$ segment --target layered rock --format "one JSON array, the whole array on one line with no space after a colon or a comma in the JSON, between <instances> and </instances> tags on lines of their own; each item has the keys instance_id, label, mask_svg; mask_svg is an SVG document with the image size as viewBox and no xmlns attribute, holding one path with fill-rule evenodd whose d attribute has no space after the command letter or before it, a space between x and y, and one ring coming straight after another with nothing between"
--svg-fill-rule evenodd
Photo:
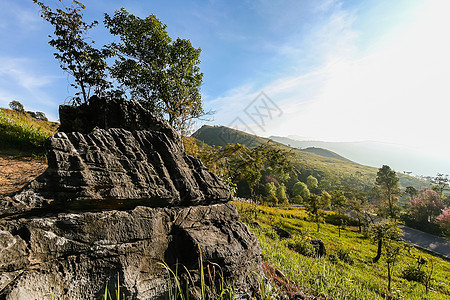
<instances>
[{"instance_id":1,"label":"layered rock","mask_svg":"<svg viewBox=\"0 0 450 300\"><path fill-rule=\"evenodd\" d=\"M209 278L216 278L234 286L237 298L252 299L258 296L258 284L261 280L261 253L256 239L239 219L235 206L227 203L232 197L226 186L198 160L185 154L178 134L169 126L136 103L117 99L92 98L89 105L61 108L61 131L48 139L46 145L49 168L17 194L0 200L0 299L43 299L50 296L61 299L95 299L103 295L106 285L113 291L118 282L127 299L167 299L169 289L166 269L161 262L174 269L189 270L188 282L194 299L200 281L198 259L202 257Z\"/></svg>"},{"instance_id":2,"label":"layered rock","mask_svg":"<svg viewBox=\"0 0 450 300\"><path fill-rule=\"evenodd\" d=\"M117 211L74 213L35 217L0 223L0 299L45 299L51 295L57 299L99 299L104 293L107 284L110 291L114 291L118 279L121 292L129 299L168 299L168 285L167 272L159 262L164 262L175 270L178 262L180 273L186 266L195 284L199 285L198 260L200 256L200 247L205 269L214 270L218 280L221 271L226 280L234 285L237 299L254 299L258 290L258 283L261 279L257 275L261 270L261 261L260 250L256 239L244 224L240 222L235 206L231 204L220 204L208 206L197 206L186 208L156 208L138 207L129 211ZM190 282L191 289L194 285Z\"/></svg>"}]
</instances>

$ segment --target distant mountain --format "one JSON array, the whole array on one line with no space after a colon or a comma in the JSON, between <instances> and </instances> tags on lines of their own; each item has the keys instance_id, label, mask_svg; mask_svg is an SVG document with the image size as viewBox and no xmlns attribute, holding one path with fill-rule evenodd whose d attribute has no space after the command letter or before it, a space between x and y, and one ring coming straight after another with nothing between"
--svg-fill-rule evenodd
<instances>
[{"instance_id":1,"label":"distant mountain","mask_svg":"<svg viewBox=\"0 0 450 300\"><path fill-rule=\"evenodd\" d=\"M272 139L269 139L253 135L247 133L223 126L212 126L204 125L192 135L194 137L210 145L217 146L224 146L229 143L237 143L245 145L248 147L256 147L267 142ZM315 147L309 147L305 149L298 149L299 151L311 153L325 157L339 160L348 162L352 161L329 150L324 149Z\"/></svg>"},{"instance_id":2,"label":"distant mountain","mask_svg":"<svg viewBox=\"0 0 450 300\"><path fill-rule=\"evenodd\" d=\"M438 173L450 174L450 162L436 157L431 157L420 152L400 145L370 141L354 142L331 142L304 140L297 140L301 137L292 136L286 137L271 136L270 139L289 146L302 149L304 148L317 147L332 151L353 161L361 164L380 168L383 165L389 165L398 172L410 172L417 175L435 176Z\"/></svg>"},{"instance_id":3,"label":"distant mountain","mask_svg":"<svg viewBox=\"0 0 450 300\"><path fill-rule=\"evenodd\" d=\"M307 176L312 175L319 179L325 186L328 191L343 186L349 186L366 191L368 191L373 187L378 167L365 166L350 160L332 151L314 146L309 146L304 149L297 149L298 147L305 148L292 139L275 137L278 141L252 135L247 133L223 126L209 126L205 125L191 136L211 146L224 146L230 143L237 143L245 145L249 147L256 147L270 141L277 144L281 147L288 151L294 151L295 156L295 160L294 164L301 173L299 179L303 181ZM398 173L400 183L403 188L407 186L413 186L419 189L423 186L427 185L427 182L414 177Z\"/></svg>"}]
</instances>

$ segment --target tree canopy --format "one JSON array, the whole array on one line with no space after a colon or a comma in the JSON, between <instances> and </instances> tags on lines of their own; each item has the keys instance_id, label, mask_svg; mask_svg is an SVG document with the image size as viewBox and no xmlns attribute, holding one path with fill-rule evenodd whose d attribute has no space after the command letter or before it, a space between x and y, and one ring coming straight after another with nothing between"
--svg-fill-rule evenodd
<instances>
[{"instance_id":1,"label":"tree canopy","mask_svg":"<svg viewBox=\"0 0 450 300\"><path fill-rule=\"evenodd\" d=\"M112 17L105 13L105 24L112 34L119 36L121 43L113 43L108 46L117 53L117 59L111 69L112 76L125 87L130 90L132 95L150 109L162 116L166 116L169 124L178 129L182 129L190 119L199 117L204 114L200 90L203 75L199 67L201 49L193 47L189 40L178 38L172 41L166 30L166 26L154 14L142 19L131 14L123 8L116 11Z\"/></svg>"},{"instance_id":2,"label":"tree canopy","mask_svg":"<svg viewBox=\"0 0 450 300\"><path fill-rule=\"evenodd\" d=\"M113 16L105 15L105 26L109 29L110 33L120 38L120 43L112 43L101 48L96 48L93 41L87 37L89 30L98 25L97 20L87 24L83 19L83 11L85 7L80 1L72 1L70 5L65 5L63 0L59 0L63 8L52 9L39 0L33 0L41 9L41 16L54 27L54 34L48 43L58 51L53 54L60 63L61 68L73 76L74 82L70 85L77 90L72 102L76 104L86 103L94 92L98 96L109 94L130 95L159 116L164 117L176 130L183 131L191 120L205 115L203 109L200 91L203 75L199 70L201 48L194 48L189 40L179 38L172 40L166 31L166 27L154 14L142 19L129 13L123 8L115 12ZM116 58L113 66L108 66L107 58ZM111 79L117 80L116 85Z\"/></svg>"}]
</instances>

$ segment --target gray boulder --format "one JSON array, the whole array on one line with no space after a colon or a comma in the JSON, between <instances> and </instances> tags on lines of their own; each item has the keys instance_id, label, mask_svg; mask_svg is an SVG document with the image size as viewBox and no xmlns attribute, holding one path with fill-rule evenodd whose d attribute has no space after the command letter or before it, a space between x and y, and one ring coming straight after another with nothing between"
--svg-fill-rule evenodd
<instances>
[{"instance_id":1,"label":"gray boulder","mask_svg":"<svg viewBox=\"0 0 450 300\"><path fill-rule=\"evenodd\" d=\"M119 285L126 299L168 299L170 281L167 270L162 263L180 274L180 280L188 282L192 299L198 299L202 272L209 286L232 285L239 300L259 298L258 284L265 280L261 269L261 253L256 238L240 220L236 206L227 202L232 199L229 189L198 160L184 153L180 136L163 121L155 117L136 102L116 99L91 98L89 105L74 107L67 106L60 109L61 131L46 141L48 167L46 171L13 196L0 199L0 299L97 299L102 298L106 285L111 292ZM200 256L203 261L203 269L199 264Z\"/></svg>"},{"instance_id":2,"label":"gray boulder","mask_svg":"<svg viewBox=\"0 0 450 300\"><path fill-rule=\"evenodd\" d=\"M114 291L119 280L120 291L125 295L125 299L168 299L168 283L167 272L159 262L163 261L175 271L177 262L179 274L187 267L194 284L190 283L190 287L199 286L200 277L198 260L201 252L207 281L211 278L208 274L214 273L218 284L221 275L226 282L233 285L238 299L255 299L258 293L258 284L262 279L260 248L255 237L240 220L236 207L232 204L218 204L207 206L199 206L184 208L158 208L138 207L129 211L117 211L70 213L0 221L0 299L47 299L51 295L57 299L98 299L103 295L107 284L110 291Z\"/></svg>"}]
</instances>

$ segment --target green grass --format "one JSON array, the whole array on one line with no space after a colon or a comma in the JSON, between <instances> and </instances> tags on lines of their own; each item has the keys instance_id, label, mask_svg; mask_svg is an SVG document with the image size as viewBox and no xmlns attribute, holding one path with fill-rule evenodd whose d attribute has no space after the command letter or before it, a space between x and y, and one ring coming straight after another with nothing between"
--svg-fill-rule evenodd
<instances>
[{"instance_id":1,"label":"green grass","mask_svg":"<svg viewBox=\"0 0 450 300\"><path fill-rule=\"evenodd\" d=\"M44 152L43 144L45 140L56 132L57 123L33 119L26 113L22 113L2 108L0 111L0 148L3 150L18 150L29 153L38 154L43 154Z\"/></svg>"},{"instance_id":2,"label":"green grass","mask_svg":"<svg viewBox=\"0 0 450 300\"><path fill-rule=\"evenodd\" d=\"M332 299L384 299L387 294L387 274L386 265L382 258L377 264L372 263L372 259L376 254L376 246L367 238L355 228L347 228L341 232L339 239L336 225L322 224L320 232L316 232L316 224L309 222L306 212L300 208L278 208L262 206L256 206L246 203L236 203L241 213L243 221L248 223L250 228L258 238L264 259L278 267L287 276L293 280L307 292ZM450 262L410 247L403 251L399 261L396 265L394 270L392 298L397 299L450 299ZM431 291L427 294L423 284L407 281L401 277L402 270L415 263L418 256L425 258L428 262L425 267L429 268L433 264ZM319 239L323 241L327 249L327 258L317 258L304 256L291 249L291 245L299 238L308 239ZM293 238L280 240L271 228L272 224L279 226L292 233ZM342 253L348 253L345 261L340 259Z\"/></svg>"}]
</instances>

